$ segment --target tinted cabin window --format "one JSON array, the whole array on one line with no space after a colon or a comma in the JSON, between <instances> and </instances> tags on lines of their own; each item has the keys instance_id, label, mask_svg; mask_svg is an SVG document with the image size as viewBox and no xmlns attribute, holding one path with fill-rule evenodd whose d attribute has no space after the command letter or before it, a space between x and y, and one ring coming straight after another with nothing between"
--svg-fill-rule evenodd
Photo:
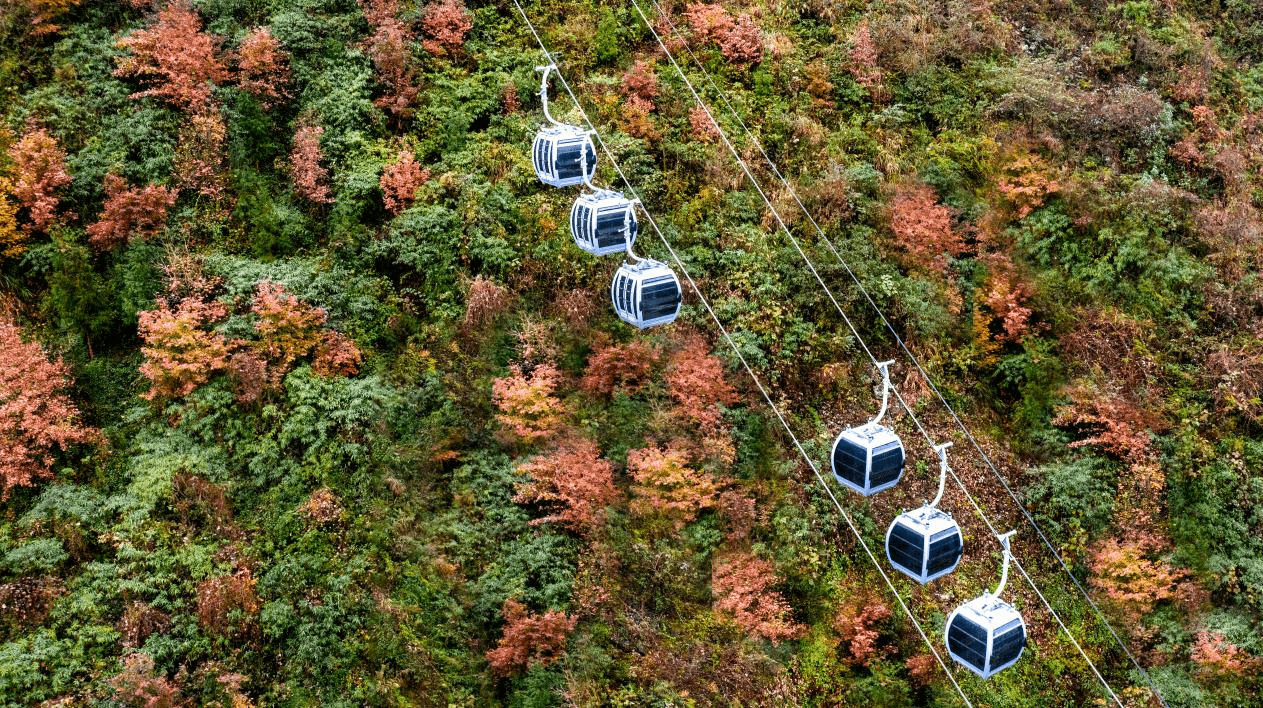
<instances>
[{"instance_id":1,"label":"tinted cabin window","mask_svg":"<svg viewBox=\"0 0 1263 708\"><path fill-rule=\"evenodd\" d=\"M959 560L962 552L961 538L958 532L953 531L931 542L928 565L926 574L932 574L951 567Z\"/></svg>"},{"instance_id":2,"label":"tinted cabin window","mask_svg":"<svg viewBox=\"0 0 1263 708\"><path fill-rule=\"evenodd\" d=\"M558 179L569 179L576 178L581 175L580 166L580 153L583 143L579 142L571 142L557 145L555 162Z\"/></svg>"},{"instance_id":3,"label":"tinted cabin window","mask_svg":"<svg viewBox=\"0 0 1263 708\"><path fill-rule=\"evenodd\" d=\"M633 316L635 315L634 311L631 305L631 298L632 280L624 276L621 280L619 290L619 305L623 311Z\"/></svg>"},{"instance_id":4,"label":"tinted cabin window","mask_svg":"<svg viewBox=\"0 0 1263 708\"><path fill-rule=\"evenodd\" d=\"M680 291L674 278L666 276L646 280L641 287L641 318L647 320L674 314L680 301Z\"/></svg>"},{"instance_id":5,"label":"tinted cabin window","mask_svg":"<svg viewBox=\"0 0 1263 708\"><path fill-rule=\"evenodd\" d=\"M549 172L545 155L545 150L548 143L547 139L538 139L535 143L534 160L537 171L544 173Z\"/></svg>"},{"instance_id":6,"label":"tinted cabin window","mask_svg":"<svg viewBox=\"0 0 1263 708\"><path fill-rule=\"evenodd\" d=\"M599 212L596 221L596 233L598 245L602 247L612 246L624 242L623 228L625 211L621 209L613 209Z\"/></svg>"},{"instance_id":7,"label":"tinted cabin window","mask_svg":"<svg viewBox=\"0 0 1263 708\"><path fill-rule=\"evenodd\" d=\"M834 453L833 460L835 473L858 487L864 487L865 474L867 461L867 450L848 440L844 439L839 441Z\"/></svg>"},{"instance_id":8,"label":"tinted cabin window","mask_svg":"<svg viewBox=\"0 0 1263 708\"><path fill-rule=\"evenodd\" d=\"M948 631L947 640L950 651L980 671L985 671L986 667L987 632L984 628L962 615L957 615L952 622Z\"/></svg>"},{"instance_id":9,"label":"tinted cabin window","mask_svg":"<svg viewBox=\"0 0 1263 708\"><path fill-rule=\"evenodd\" d=\"M918 532L905 526L901 523L897 523L892 530L889 548L890 558L896 565L900 566L917 575L922 574L923 548L923 536Z\"/></svg>"},{"instance_id":10,"label":"tinted cabin window","mask_svg":"<svg viewBox=\"0 0 1263 708\"><path fill-rule=\"evenodd\" d=\"M1016 659L1025 645L1025 629L1019 620L1014 620L999 629L993 642L992 667L1000 667Z\"/></svg>"},{"instance_id":11,"label":"tinted cabin window","mask_svg":"<svg viewBox=\"0 0 1263 708\"><path fill-rule=\"evenodd\" d=\"M902 472L904 464L904 454L901 445L897 442L892 442L877 448L873 451L872 468L870 476L870 486L876 487L890 482L898 478Z\"/></svg>"}]
</instances>

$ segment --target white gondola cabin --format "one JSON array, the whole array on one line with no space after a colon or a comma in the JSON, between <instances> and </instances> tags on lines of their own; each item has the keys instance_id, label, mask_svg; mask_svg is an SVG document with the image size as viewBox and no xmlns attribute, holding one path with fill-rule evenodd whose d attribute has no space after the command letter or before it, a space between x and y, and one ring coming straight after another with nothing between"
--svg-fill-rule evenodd
<instances>
[{"instance_id":1,"label":"white gondola cabin","mask_svg":"<svg viewBox=\"0 0 1263 708\"><path fill-rule=\"evenodd\" d=\"M905 462L905 451L899 436L879 423L887 408L889 392L891 387L888 370L889 361L878 364L883 376L883 397L881 410L873 420L859 427L843 430L834 442L831 457L832 472L839 483L865 496L871 495L894 486L903 474Z\"/></svg>"},{"instance_id":2,"label":"white gondola cabin","mask_svg":"<svg viewBox=\"0 0 1263 708\"><path fill-rule=\"evenodd\" d=\"M622 320L641 329L672 322L677 316L682 302L682 292L680 282L671 268L663 263L650 259L638 259L633 263L624 263L615 274L611 287L611 295L615 311Z\"/></svg>"},{"instance_id":3,"label":"white gondola cabin","mask_svg":"<svg viewBox=\"0 0 1263 708\"><path fill-rule=\"evenodd\" d=\"M891 522L886 535L886 553L891 566L923 585L953 571L960 562L963 551L963 537L959 526L949 514L936 508L943 496L947 470L946 448L952 443L946 443L935 448L939 454L941 463L938 493L933 501L915 510L902 513Z\"/></svg>"},{"instance_id":4,"label":"white gondola cabin","mask_svg":"<svg viewBox=\"0 0 1263 708\"><path fill-rule=\"evenodd\" d=\"M549 124L541 127L535 137L532 149L532 162L538 178L546 184L556 187L571 187L585 182L593 176L596 166L596 151L590 132L579 127L562 123L554 119L549 111L547 88L548 73L556 66L551 65L535 68L543 73L540 94L544 112Z\"/></svg>"},{"instance_id":5,"label":"white gondola cabin","mask_svg":"<svg viewBox=\"0 0 1263 708\"><path fill-rule=\"evenodd\" d=\"M1026 644L1026 627L1021 614L1010 604L1002 600L999 596L1007 580L1008 564L1011 558L1008 541L1013 532L1009 532L1000 537L1005 552L1004 571L1001 582L994 593L986 592L956 608L946 619L945 642L952 658L985 679L1016 663L1022 654Z\"/></svg>"},{"instance_id":6,"label":"white gondola cabin","mask_svg":"<svg viewBox=\"0 0 1263 708\"><path fill-rule=\"evenodd\" d=\"M594 255L601 256L625 251L638 235L638 225L635 215L635 201L627 198L620 192L598 188L587 181L586 185L591 191L582 192L573 205L570 216L570 229L575 243L583 250ZM586 174L586 161L582 161L582 171Z\"/></svg>"}]
</instances>

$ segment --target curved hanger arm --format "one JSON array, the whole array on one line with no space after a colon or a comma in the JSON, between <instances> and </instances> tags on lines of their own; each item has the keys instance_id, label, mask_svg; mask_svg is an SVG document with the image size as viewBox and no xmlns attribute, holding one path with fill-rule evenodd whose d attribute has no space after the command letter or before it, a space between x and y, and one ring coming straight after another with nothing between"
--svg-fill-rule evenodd
<instances>
[{"instance_id":1,"label":"curved hanger arm","mask_svg":"<svg viewBox=\"0 0 1263 708\"><path fill-rule=\"evenodd\" d=\"M549 72L557 68L555 63L549 63L548 65L540 66L536 66L534 70L542 72L540 92L540 96L545 116L550 123L557 126L564 125L553 118L549 110L549 103L547 89L547 84Z\"/></svg>"},{"instance_id":2,"label":"curved hanger arm","mask_svg":"<svg viewBox=\"0 0 1263 708\"><path fill-rule=\"evenodd\" d=\"M626 246L626 253L636 264L644 260L634 254L632 249L631 220L633 211L640 203L640 199L632 199L628 208L625 212L624 219L624 229L623 229Z\"/></svg>"},{"instance_id":3,"label":"curved hanger arm","mask_svg":"<svg viewBox=\"0 0 1263 708\"><path fill-rule=\"evenodd\" d=\"M935 509L941 500L944 493L947 474L949 468L947 460L946 449L953 445L950 441L934 447L938 453L940 458L940 469L939 484L937 494L934 499L928 506Z\"/></svg>"},{"instance_id":4,"label":"curved hanger arm","mask_svg":"<svg viewBox=\"0 0 1263 708\"><path fill-rule=\"evenodd\" d=\"M888 408L889 394L892 388L890 380L888 367L895 361L877 362L877 366L881 372L883 381L883 385L882 402L881 407L876 417L871 420L870 424L878 424L884 416Z\"/></svg>"},{"instance_id":5,"label":"curved hanger arm","mask_svg":"<svg viewBox=\"0 0 1263 708\"><path fill-rule=\"evenodd\" d=\"M585 186L594 192L603 191L591 183L588 174L588 155L587 144L580 145L580 157L581 177ZM596 131L587 131L586 135L592 136Z\"/></svg>"},{"instance_id":6,"label":"curved hanger arm","mask_svg":"<svg viewBox=\"0 0 1263 708\"><path fill-rule=\"evenodd\" d=\"M998 597L1003 590L1007 582L1010 562L1012 558L1009 539L1016 533L1015 529L998 536L1004 551L1004 556L1002 576L1000 582L995 591L991 593L993 597Z\"/></svg>"}]
</instances>

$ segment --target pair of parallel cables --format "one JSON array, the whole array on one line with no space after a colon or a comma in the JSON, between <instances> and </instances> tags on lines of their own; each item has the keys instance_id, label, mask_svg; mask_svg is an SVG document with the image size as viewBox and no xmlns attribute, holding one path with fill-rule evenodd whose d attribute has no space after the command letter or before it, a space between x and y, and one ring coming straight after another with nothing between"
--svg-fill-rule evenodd
<instances>
[{"instance_id":1,"label":"pair of parallel cables","mask_svg":"<svg viewBox=\"0 0 1263 708\"><path fill-rule=\"evenodd\" d=\"M918 632L940 665L942 667L965 705L973 706L948 668L941 656L927 636L920 623L907 606L869 547L864 540L853 520L838 501L826 483L817 466L805 450L767 390L754 372L742 354L740 349L721 322L702 293L691 275L672 247L647 209L642 205L642 209L645 209L645 215L668 251L681 270L736 356L752 379L761 394L778 418L798 450L811 468L817 480L844 519L891 591L894 594L901 608L912 621ZM707 114L707 116L718 129L725 144L732 153L742 168L743 171L766 202L781 227L790 238L796 248L837 309L856 339L875 364L875 358L853 324L837 302L832 293L820 277L814 265L798 243L752 174L671 54L659 34L648 20L638 2L632 1L645 24L654 35L661 47L693 95L694 98ZM984 458L1017 503L1016 497L961 421L948 404L920 365L898 336L891 325L882 313L864 287L805 208L792 188L767 156L760 145L759 150L777 175L793 195L800 208L806 213L810 221L847 271L894 336L904 351L912 360L928 383L956 420L965 434ZM1101 675L1060 617L1050 604L1019 562L1017 568L1082 655L1111 697L1122 707L1122 704L1109 685ZM562 73L558 71L558 77L566 91L574 102L585 122L593 131L592 133L597 139L619 176L635 197L635 189L621 169L610 149L595 128L595 126L588 117ZM533 34L542 51L549 56L552 56L518 0L513 1L524 21ZM995 530L970 493L953 469L952 476L969 499L976 511L994 534ZM918 428L932 446L934 443L897 390L895 394ZM1051 549L1051 545L1022 505L1018 502L1019 506L1033 526ZM740 116L736 114L725 96L724 101L740 123ZM665 12L659 7L659 12L670 22ZM748 135L750 132L743 122L741 123ZM753 141L758 145L757 140L754 140L753 135L749 135ZM1132 658L1138 669L1144 671ZM719 90L711 80L711 86ZM695 63L698 60L693 56ZM704 66L702 69L705 72ZM1126 650L1125 644L1123 647Z\"/></svg>"}]
</instances>

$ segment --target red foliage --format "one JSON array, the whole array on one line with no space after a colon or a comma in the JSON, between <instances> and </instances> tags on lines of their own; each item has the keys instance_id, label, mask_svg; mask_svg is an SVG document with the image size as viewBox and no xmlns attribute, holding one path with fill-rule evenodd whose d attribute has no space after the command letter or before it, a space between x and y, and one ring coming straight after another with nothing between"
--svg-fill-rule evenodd
<instances>
[{"instance_id":1,"label":"red foliage","mask_svg":"<svg viewBox=\"0 0 1263 708\"><path fill-rule=\"evenodd\" d=\"M637 61L624 76L619 91L628 98L628 102L636 104L646 111L652 111L656 107L654 102L659 93L658 80L651 66L642 61Z\"/></svg>"},{"instance_id":2,"label":"red foliage","mask_svg":"<svg viewBox=\"0 0 1263 708\"><path fill-rule=\"evenodd\" d=\"M546 455L536 457L519 467L518 471L529 476L529 480L519 485L514 502L542 504L554 511L549 515L532 521L533 524L558 523L584 536L589 536L603 524L606 507L612 504L619 494L613 482L612 464L600 458L600 451L595 443L586 439L578 438L565 441L554 451Z\"/></svg>"},{"instance_id":3,"label":"red foliage","mask_svg":"<svg viewBox=\"0 0 1263 708\"><path fill-rule=\"evenodd\" d=\"M516 84L510 81L505 84L502 90L502 112L506 115L514 113L520 108L520 101Z\"/></svg>"},{"instance_id":4,"label":"red foliage","mask_svg":"<svg viewBox=\"0 0 1263 708\"><path fill-rule=\"evenodd\" d=\"M323 131L323 127L306 125L296 131L290 156L291 174L295 189L299 195L316 204L332 203L334 201L327 186L328 172L320 163L322 156L320 141Z\"/></svg>"},{"instance_id":5,"label":"red foliage","mask_svg":"<svg viewBox=\"0 0 1263 708\"><path fill-rule=\"evenodd\" d=\"M516 440L526 444L532 444L551 438L560 428L563 420L564 410L561 402L553 395L561 374L550 364L541 364L535 368L528 379L517 365L510 367L510 376L493 380L493 400L499 411L495 417L510 440Z\"/></svg>"},{"instance_id":6,"label":"red foliage","mask_svg":"<svg viewBox=\"0 0 1263 708\"><path fill-rule=\"evenodd\" d=\"M589 358L586 370L580 386L590 393L609 396L618 391L630 394L639 390L649 383L653 370L661 355L646 340L638 339L627 345L608 345L594 351Z\"/></svg>"},{"instance_id":7,"label":"red foliage","mask_svg":"<svg viewBox=\"0 0 1263 708\"><path fill-rule=\"evenodd\" d=\"M427 168L422 168L415 160L415 155L410 151L405 150L400 153L395 163L386 166L380 179L380 185L383 191L385 208L393 215L397 215L408 207L415 201L417 189L429 181L432 172Z\"/></svg>"},{"instance_id":8,"label":"red foliage","mask_svg":"<svg viewBox=\"0 0 1263 708\"><path fill-rule=\"evenodd\" d=\"M66 171L64 162L66 156L57 143L45 130L39 129L27 133L17 142L9 146L8 157L13 162L14 174L12 186L13 194L21 205L29 210L30 228L44 233L53 221L59 200L53 193L57 189L71 182L72 178Z\"/></svg>"},{"instance_id":9,"label":"red foliage","mask_svg":"<svg viewBox=\"0 0 1263 708\"><path fill-rule=\"evenodd\" d=\"M763 50L761 34L757 26L749 15L743 13L734 19L723 7L717 4L695 3L687 5L685 18L694 34L703 39L717 43L726 59L735 64L748 64L761 61Z\"/></svg>"},{"instance_id":10,"label":"red foliage","mask_svg":"<svg viewBox=\"0 0 1263 708\"><path fill-rule=\"evenodd\" d=\"M226 317L228 309L221 303L207 302L197 297L188 297L181 301L176 310L172 311L166 302L160 299L156 310L139 312L139 332L144 344L140 349L146 360L140 367L140 373L151 381L151 389L141 396L148 400L178 398L185 396L210 379L213 374L224 369L227 364L230 346L221 334L205 331L205 327Z\"/></svg>"},{"instance_id":11,"label":"red foliage","mask_svg":"<svg viewBox=\"0 0 1263 708\"><path fill-rule=\"evenodd\" d=\"M708 474L686 467L687 458L683 452L670 448L663 450L655 447L629 451L627 467L636 483L632 490L635 495L630 510L638 516L661 516L670 521L676 530L681 529L703 509L714 507L717 487Z\"/></svg>"},{"instance_id":12,"label":"red foliage","mask_svg":"<svg viewBox=\"0 0 1263 708\"><path fill-rule=\"evenodd\" d=\"M1251 675L1255 672L1263 661L1251 655L1226 639L1222 633L1203 630L1197 633L1191 656L1193 663L1197 665L1199 673L1210 677Z\"/></svg>"},{"instance_id":13,"label":"red foliage","mask_svg":"<svg viewBox=\"0 0 1263 708\"><path fill-rule=\"evenodd\" d=\"M833 628L847 645L853 662L867 667L878 654L877 644L882 632L873 625L891 618L891 612L873 593L861 592L852 603L842 606L833 623Z\"/></svg>"},{"instance_id":14,"label":"red foliage","mask_svg":"<svg viewBox=\"0 0 1263 708\"><path fill-rule=\"evenodd\" d=\"M689 119L692 137L702 142L710 143L720 139L721 132L706 110L700 107L695 106L689 108Z\"/></svg>"},{"instance_id":15,"label":"red foliage","mask_svg":"<svg viewBox=\"0 0 1263 708\"><path fill-rule=\"evenodd\" d=\"M200 626L210 634L217 636L232 636L250 628L254 615L259 612L260 604L255 588L256 580L248 567L240 567L231 575L212 576L199 583L197 590L197 614Z\"/></svg>"},{"instance_id":16,"label":"red foliage","mask_svg":"<svg viewBox=\"0 0 1263 708\"><path fill-rule=\"evenodd\" d=\"M165 227L168 209L176 202L178 190L151 184L141 188L130 188L123 178L113 174L106 174L104 186L107 197L99 220L86 229L91 244L103 250L111 250L128 242L133 238L145 238L155 235Z\"/></svg>"},{"instance_id":17,"label":"red foliage","mask_svg":"<svg viewBox=\"0 0 1263 708\"><path fill-rule=\"evenodd\" d=\"M159 12L157 23L150 29L137 31L118 41L118 46L132 53L119 58L115 76L138 76L149 89L133 94L132 98L156 96L181 109L203 108L210 101L213 84L225 81L230 74L215 55L219 38L201 32L201 21L196 12L183 0L175 0Z\"/></svg>"},{"instance_id":18,"label":"red foliage","mask_svg":"<svg viewBox=\"0 0 1263 708\"><path fill-rule=\"evenodd\" d=\"M939 271L946 272L948 265L948 256L959 255L966 250L961 236L952 229L952 213L947 207L937 204L937 198L933 189L923 184L913 184L898 188L892 205L891 228L903 248L920 261L933 264Z\"/></svg>"},{"instance_id":19,"label":"red foliage","mask_svg":"<svg viewBox=\"0 0 1263 708\"><path fill-rule=\"evenodd\" d=\"M290 81L290 73L288 65L288 56L267 27L255 27L243 40L237 52L237 63L239 71L239 87L257 98L264 109L272 108L288 96L284 86Z\"/></svg>"},{"instance_id":20,"label":"red foliage","mask_svg":"<svg viewBox=\"0 0 1263 708\"><path fill-rule=\"evenodd\" d=\"M6 3L9 12L18 11L24 11L30 16L21 18L21 22L25 23L31 36L42 36L56 32L61 28L50 21L63 14L73 7L79 4L80 0L11 0Z\"/></svg>"},{"instance_id":21,"label":"red foliage","mask_svg":"<svg viewBox=\"0 0 1263 708\"><path fill-rule=\"evenodd\" d=\"M540 615L529 613L525 606L512 599L507 599L502 609L506 622L498 647L486 654L493 672L501 676L508 676L534 665L545 666L557 660L565 651L567 641L578 620L557 610L550 610Z\"/></svg>"},{"instance_id":22,"label":"red foliage","mask_svg":"<svg viewBox=\"0 0 1263 708\"><path fill-rule=\"evenodd\" d=\"M854 78L857 84L869 90L870 94L875 98L882 85L882 73L878 65L878 53L867 19L859 23L852 34L850 40L852 46L848 54L850 62L847 68Z\"/></svg>"},{"instance_id":23,"label":"red foliage","mask_svg":"<svg viewBox=\"0 0 1263 708\"><path fill-rule=\"evenodd\" d=\"M509 291L504 287L480 275L470 282L465 314L461 326L462 333L468 336L487 328L505 311L509 303Z\"/></svg>"},{"instance_id":24,"label":"red foliage","mask_svg":"<svg viewBox=\"0 0 1263 708\"><path fill-rule=\"evenodd\" d=\"M328 378L343 376L352 376L357 372L363 356L353 341L345 335L334 330L326 330L323 336L316 346L312 367L313 373Z\"/></svg>"},{"instance_id":25,"label":"red foliage","mask_svg":"<svg viewBox=\"0 0 1263 708\"><path fill-rule=\"evenodd\" d=\"M122 661L124 670L105 682L116 692L114 698L125 705L134 708L176 708L186 704L177 686L164 676L157 674L152 657L142 653L126 655Z\"/></svg>"},{"instance_id":26,"label":"red foliage","mask_svg":"<svg viewBox=\"0 0 1263 708\"><path fill-rule=\"evenodd\" d=\"M1025 155L1019 157L1006 166L997 183L997 190L1012 207L1016 219L1023 219L1034 210L1042 205L1047 197L1058 192L1062 185L1049 175L1049 167L1036 155Z\"/></svg>"},{"instance_id":27,"label":"red foliage","mask_svg":"<svg viewBox=\"0 0 1263 708\"><path fill-rule=\"evenodd\" d=\"M670 357L665 378L669 391L678 403L676 412L699 429L705 436L722 432L720 404L729 405L737 400L736 390L725 379L722 360L709 354L709 347L705 340L697 336L687 338Z\"/></svg>"},{"instance_id":28,"label":"red foliage","mask_svg":"<svg viewBox=\"0 0 1263 708\"><path fill-rule=\"evenodd\" d=\"M79 410L62 391L70 386L69 370L60 359L50 361L37 342L22 342L19 328L10 320L0 318L0 410L0 499L7 499L13 487L34 486L36 479L52 477L53 451L54 446L64 452L74 445L101 442L99 431L78 424Z\"/></svg>"},{"instance_id":29,"label":"red foliage","mask_svg":"<svg viewBox=\"0 0 1263 708\"><path fill-rule=\"evenodd\" d=\"M715 611L729 615L737 625L748 633L760 636L774 643L800 636L805 628L791 620L792 608L780 593L770 589L780 582L772 565L747 552L735 552L716 557L712 571L712 592L716 599L714 603Z\"/></svg>"},{"instance_id":30,"label":"red foliage","mask_svg":"<svg viewBox=\"0 0 1263 708\"><path fill-rule=\"evenodd\" d=\"M995 338L1000 342L1020 342L1028 331L1032 310L1023 304L1033 294L1030 288L1020 280L1015 266L1009 258L1001 254L989 254L983 257L989 269L988 277L981 292L983 306L1002 322L1002 332Z\"/></svg>"},{"instance_id":31,"label":"red foliage","mask_svg":"<svg viewBox=\"0 0 1263 708\"><path fill-rule=\"evenodd\" d=\"M728 526L724 537L730 542L737 543L747 540L757 520L754 499L746 496L735 490L727 490L720 494L718 500L718 507Z\"/></svg>"},{"instance_id":32,"label":"red foliage","mask_svg":"<svg viewBox=\"0 0 1263 708\"><path fill-rule=\"evenodd\" d=\"M935 670L937 662L931 654L920 654L906 659L905 665L914 684L918 686L926 686L930 684L934 681L936 674Z\"/></svg>"},{"instance_id":33,"label":"red foliage","mask_svg":"<svg viewBox=\"0 0 1263 708\"><path fill-rule=\"evenodd\" d=\"M387 94L373 101L379 108L390 111L397 119L409 118L413 113L413 104L419 91L414 84L415 72L412 63L410 46L415 37L413 31L398 18L398 0L370 0L361 3L365 17L375 31L364 43L365 50L377 69L380 81L387 89Z\"/></svg>"},{"instance_id":34,"label":"red foliage","mask_svg":"<svg viewBox=\"0 0 1263 708\"><path fill-rule=\"evenodd\" d=\"M462 48L466 36L472 27L472 18L461 0L442 0L426 7L421 20L422 30L427 38L421 45L431 54L438 55L455 52Z\"/></svg>"}]
</instances>

